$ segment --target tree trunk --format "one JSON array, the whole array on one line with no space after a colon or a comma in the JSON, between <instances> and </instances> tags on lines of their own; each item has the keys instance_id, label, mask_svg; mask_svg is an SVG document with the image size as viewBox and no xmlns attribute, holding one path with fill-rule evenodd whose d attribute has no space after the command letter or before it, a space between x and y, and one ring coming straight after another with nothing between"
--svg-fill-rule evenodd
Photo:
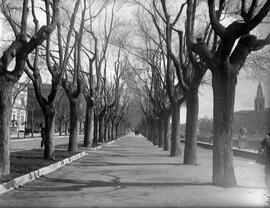
<instances>
[{"instance_id":1,"label":"tree trunk","mask_svg":"<svg viewBox=\"0 0 270 208\"><path fill-rule=\"evenodd\" d=\"M163 149L164 151L168 151L170 146L169 130L169 124L170 126L169 120L170 116L168 115L166 115L163 117L164 121L163 119L164 123L163 121L164 128L163 126L164 132L164 144Z\"/></svg>"},{"instance_id":2,"label":"tree trunk","mask_svg":"<svg viewBox=\"0 0 270 208\"><path fill-rule=\"evenodd\" d=\"M176 105L172 106L172 121L171 138L171 148L170 155L173 156L177 156L175 157L181 156L180 141L180 110L181 104L174 104Z\"/></svg>"},{"instance_id":3,"label":"tree trunk","mask_svg":"<svg viewBox=\"0 0 270 208\"><path fill-rule=\"evenodd\" d=\"M99 132L98 130L99 134L99 140L97 141L102 142L104 142L104 118L103 117L98 119L99 123Z\"/></svg>"},{"instance_id":4,"label":"tree trunk","mask_svg":"<svg viewBox=\"0 0 270 208\"><path fill-rule=\"evenodd\" d=\"M152 120L150 124L150 138L149 136L150 142L152 142L154 145L154 120Z\"/></svg>"},{"instance_id":5,"label":"tree trunk","mask_svg":"<svg viewBox=\"0 0 270 208\"><path fill-rule=\"evenodd\" d=\"M160 148L162 148L164 144L164 120L163 116L160 116L158 121L159 123L159 137L158 144Z\"/></svg>"},{"instance_id":6,"label":"tree trunk","mask_svg":"<svg viewBox=\"0 0 270 208\"><path fill-rule=\"evenodd\" d=\"M58 127L59 131L59 136L63 135L62 134L62 119L59 119L59 129Z\"/></svg>"},{"instance_id":7,"label":"tree trunk","mask_svg":"<svg viewBox=\"0 0 270 208\"><path fill-rule=\"evenodd\" d=\"M111 141L111 123L109 120L108 124L108 128L107 135L108 141Z\"/></svg>"},{"instance_id":8,"label":"tree trunk","mask_svg":"<svg viewBox=\"0 0 270 208\"><path fill-rule=\"evenodd\" d=\"M84 134L84 147L89 147L91 143L91 142L93 139L93 124L94 114L94 110L92 106L90 106L87 102L86 111L85 117Z\"/></svg>"},{"instance_id":9,"label":"tree trunk","mask_svg":"<svg viewBox=\"0 0 270 208\"><path fill-rule=\"evenodd\" d=\"M45 159L54 160L55 158L54 152L55 150L54 140L55 122L55 109L53 108L46 107L45 106L46 110L44 110L45 122L45 131L44 150L44 157Z\"/></svg>"},{"instance_id":10,"label":"tree trunk","mask_svg":"<svg viewBox=\"0 0 270 208\"><path fill-rule=\"evenodd\" d=\"M98 123L98 117L96 112L94 112L94 127L93 138L94 136L93 140L93 144L96 145L98 144L98 125L99 121Z\"/></svg>"},{"instance_id":11,"label":"tree trunk","mask_svg":"<svg viewBox=\"0 0 270 208\"><path fill-rule=\"evenodd\" d=\"M79 126L78 129L78 134L81 135L82 133L82 129L83 129L82 125L82 121L78 121Z\"/></svg>"},{"instance_id":12,"label":"tree trunk","mask_svg":"<svg viewBox=\"0 0 270 208\"><path fill-rule=\"evenodd\" d=\"M114 134L115 128L115 122L116 121L112 120L111 125L111 140L114 140L114 136L115 132Z\"/></svg>"},{"instance_id":13,"label":"tree trunk","mask_svg":"<svg viewBox=\"0 0 270 208\"><path fill-rule=\"evenodd\" d=\"M186 121L186 133L184 155L184 164L189 164L193 165L197 164L197 140L198 120L198 111L199 107L198 94L198 87L194 87L189 90L186 96L186 106L187 110Z\"/></svg>"},{"instance_id":14,"label":"tree trunk","mask_svg":"<svg viewBox=\"0 0 270 208\"><path fill-rule=\"evenodd\" d=\"M104 123L104 133L103 137L105 142L109 141L108 140L108 136L107 138L108 134L108 124L105 120Z\"/></svg>"},{"instance_id":15,"label":"tree trunk","mask_svg":"<svg viewBox=\"0 0 270 208\"><path fill-rule=\"evenodd\" d=\"M70 100L70 129L69 142L68 151L72 152L76 152L77 151L78 129L78 106L78 102L75 101L71 102Z\"/></svg>"},{"instance_id":16,"label":"tree trunk","mask_svg":"<svg viewBox=\"0 0 270 208\"><path fill-rule=\"evenodd\" d=\"M0 83L1 81L0 90L0 129L1 127L0 134L0 179L3 181L8 180L10 173L10 126L11 122L12 106L12 83L7 82L1 75L0 78Z\"/></svg>"},{"instance_id":17,"label":"tree trunk","mask_svg":"<svg viewBox=\"0 0 270 208\"><path fill-rule=\"evenodd\" d=\"M120 136L119 135L119 123L116 123L115 125L115 129L116 137Z\"/></svg>"},{"instance_id":18,"label":"tree trunk","mask_svg":"<svg viewBox=\"0 0 270 208\"><path fill-rule=\"evenodd\" d=\"M147 124L145 128L145 133L144 137L147 137L149 130L149 125Z\"/></svg>"},{"instance_id":19,"label":"tree trunk","mask_svg":"<svg viewBox=\"0 0 270 208\"><path fill-rule=\"evenodd\" d=\"M147 133L146 138L149 140L147 141L151 141L151 123L150 121L147 125Z\"/></svg>"},{"instance_id":20,"label":"tree trunk","mask_svg":"<svg viewBox=\"0 0 270 208\"><path fill-rule=\"evenodd\" d=\"M34 137L34 111L32 108L31 115L31 137Z\"/></svg>"},{"instance_id":21,"label":"tree trunk","mask_svg":"<svg viewBox=\"0 0 270 208\"><path fill-rule=\"evenodd\" d=\"M214 137L213 144L213 175L212 180L215 185L226 187L227 186L233 186L237 185L234 171L233 162L233 154L231 146L232 127L233 121L233 113L235 94L235 89L237 78L237 74L229 72L234 70L225 69L221 69L223 68L214 70L213 75L212 82L214 97L214 112L213 119L214 123L213 130Z\"/></svg>"},{"instance_id":22,"label":"tree trunk","mask_svg":"<svg viewBox=\"0 0 270 208\"><path fill-rule=\"evenodd\" d=\"M68 122L65 122L65 135L69 134L68 133Z\"/></svg>"},{"instance_id":23,"label":"tree trunk","mask_svg":"<svg viewBox=\"0 0 270 208\"><path fill-rule=\"evenodd\" d=\"M152 139L153 145L158 145L158 133L157 135L158 129L158 124L157 120L154 120L153 122L153 126Z\"/></svg>"}]
</instances>

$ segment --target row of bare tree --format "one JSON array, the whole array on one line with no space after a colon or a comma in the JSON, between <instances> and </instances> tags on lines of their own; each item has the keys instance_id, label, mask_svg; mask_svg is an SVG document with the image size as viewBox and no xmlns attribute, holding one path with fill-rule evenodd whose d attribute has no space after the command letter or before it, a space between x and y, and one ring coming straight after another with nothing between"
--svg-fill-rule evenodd
<instances>
[{"instance_id":1,"label":"row of bare tree","mask_svg":"<svg viewBox=\"0 0 270 208\"><path fill-rule=\"evenodd\" d=\"M156 145L170 151L170 156L180 156L180 107L185 102L187 111L185 137L184 164L197 165L197 152L196 154L199 105L198 94L200 85L204 82L203 78L208 69L211 73L214 99L213 120L213 184L221 186L233 186L237 184L234 170L232 149L231 145L233 114L237 77L249 54L262 48L270 42L270 34L266 34L266 39L259 39L251 32L266 18L270 8L270 0L264 1L259 5L257 0L247 1L243 0L238 2L222 0L218 1L212 0L204 1L190 0L175 4L168 0L152 0L150 4L136 0L138 7L137 22L138 38L142 43L140 47L126 46L126 50L130 50L137 59L144 63L131 66L138 77L138 86L135 93L144 115L140 128L144 135ZM208 15L200 11L208 10ZM170 120L171 118L171 130L169 135ZM149 29L152 24L154 29ZM178 5L176 10L174 5Z\"/></svg>"},{"instance_id":2,"label":"row of bare tree","mask_svg":"<svg viewBox=\"0 0 270 208\"><path fill-rule=\"evenodd\" d=\"M124 90L123 73L126 66L126 61L119 48L117 55L109 56L109 43L118 23L115 16L116 10L116 1L99 1L77 0L71 3L58 0L37 1L33 0L13 1L2 0L0 5L2 13L14 32L14 39L7 47L0 59L0 79L2 83L0 87L0 180L8 179L10 172L10 126L12 101L11 96L13 87L25 71L33 84L35 95L44 115L45 125L44 159L54 159L55 146L54 139L57 104L60 88L63 88L69 102L70 111L70 130L68 151L76 152L78 144L78 111L80 103L80 96L84 97L86 101L84 139L84 146L89 147L92 141L95 145L99 142L109 141L115 138L124 131L124 122L128 105L128 100ZM50 80L51 88L48 96L42 93L44 80ZM107 64L114 61L110 59L115 59L113 64Z\"/></svg>"}]
</instances>

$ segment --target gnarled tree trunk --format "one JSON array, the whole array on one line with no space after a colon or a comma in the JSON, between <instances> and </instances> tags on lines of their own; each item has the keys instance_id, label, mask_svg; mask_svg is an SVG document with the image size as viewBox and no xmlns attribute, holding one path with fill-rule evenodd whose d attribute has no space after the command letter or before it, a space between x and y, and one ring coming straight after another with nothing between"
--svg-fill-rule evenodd
<instances>
[{"instance_id":1,"label":"gnarled tree trunk","mask_svg":"<svg viewBox=\"0 0 270 208\"><path fill-rule=\"evenodd\" d=\"M93 145L97 145L98 143L98 117L96 112L94 110L94 125L93 140Z\"/></svg>"},{"instance_id":2,"label":"gnarled tree trunk","mask_svg":"<svg viewBox=\"0 0 270 208\"><path fill-rule=\"evenodd\" d=\"M84 133L84 147L89 147L91 143L92 140L93 142L93 126L94 114L94 110L92 105L89 105L91 104L87 102L85 118Z\"/></svg>"},{"instance_id":3,"label":"gnarled tree trunk","mask_svg":"<svg viewBox=\"0 0 270 208\"><path fill-rule=\"evenodd\" d=\"M65 135L68 135L68 121L66 121L65 124Z\"/></svg>"},{"instance_id":4,"label":"gnarled tree trunk","mask_svg":"<svg viewBox=\"0 0 270 208\"><path fill-rule=\"evenodd\" d=\"M116 136L117 138L119 135L119 123L117 122L115 126Z\"/></svg>"},{"instance_id":5,"label":"gnarled tree trunk","mask_svg":"<svg viewBox=\"0 0 270 208\"><path fill-rule=\"evenodd\" d=\"M77 151L78 141L78 101L71 101L70 99L70 129L69 142L68 151L75 152Z\"/></svg>"},{"instance_id":6,"label":"gnarled tree trunk","mask_svg":"<svg viewBox=\"0 0 270 208\"><path fill-rule=\"evenodd\" d=\"M199 107L198 94L198 87L192 87L194 88L190 88L186 96L186 106L187 110L186 121L186 136L185 140L184 159L184 164L189 164L193 165L197 163L197 150L196 152L197 146L197 139L198 119L198 111Z\"/></svg>"},{"instance_id":7,"label":"gnarled tree trunk","mask_svg":"<svg viewBox=\"0 0 270 208\"><path fill-rule=\"evenodd\" d=\"M59 127L58 128L59 132L59 136L63 135L62 134L62 119L59 119Z\"/></svg>"},{"instance_id":8,"label":"gnarled tree trunk","mask_svg":"<svg viewBox=\"0 0 270 208\"><path fill-rule=\"evenodd\" d=\"M231 144L232 129L233 119L233 112L235 96L235 88L237 79L237 75L233 71L232 69L225 69L221 67L219 70L214 70L213 75L212 81L214 96L214 113L213 117L214 122L213 131L214 136L213 145L213 176L212 180L215 185L224 186L233 186L237 185L233 165L233 154Z\"/></svg>"},{"instance_id":9,"label":"gnarled tree trunk","mask_svg":"<svg viewBox=\"0 0 270 208\"><path fill-rule=\"evenodd\" d=\"M108 134L108 124L105 120L104 123L104 128L103 137L105 142L109 141L108 140L108 136L107 138Z\"/></svg>"},{"instance_id":10,"label":"gnarled tree trunk","mask_svg":"<svg viewBox=\"0 0 270 208\"><path fill-rule=\"evenodd\" d=\"M10 174L10 126L11 122L12 106L12 100L11 102L12 94L12 83L7 81L3 76L0 76L0 84L1 82L0 89L0 127L2 131L0 131L0 179L3 181L7 180Z\"/></svg>"},{"instance_id":11,"label":"gnarled tree trunk","mask_svg":"<svg viewBox=\"0 0 270 208\"><path fill-rule=\"evenodd\" d=\"M163 147L164 143L164 120L163 116L160 116L158 121L159 123L159 127L158 125L159 134L158 145L161 149Z\"/></svg>"},{"instance_id":12,"label":"gnarled tree trunk","mask_svg":"<svg viewBox=\"0 0 270 208\"><path fill-rule=\"evenodd\" d=\"M115 136L115 123L114 118L111 123L111 140L113 140Z\"/></svg>"},{"instance_id":13,"label":"gnarled tree trunk","mask_svg":"<svg viewBox=\"0 0 270 208\"><path fill-rule=\"evenodd\" d=\"M43 106L43 111L45 118L45 132L44 151L44 157L45 159L54 160L55 158L55 154L54 156L55 150L54 138L55 128L55 108L49 106L49 105L47 106Z\"/></svg>"},{"instance_id":14,"label":"gnarled tree trunk","mask_svg":"<svg viewBox=\"0 0 270 208\"><path fill-rule=\"evenodd\" d=\"M153 145L158 145L158 122L159 121L155 120L153 122L153 129L152 136L153 138L152 139Z\"/></svg>"},{"instance_id":15,"label":"gnarled tree trunk","mask_svg":"<svg viewBox=\"0 0 270 208\"><path fill-rule=\"evenodd\" d=\"M181 104L176 104L172 106L172 119L171 136L171 147L170 156L175 156L177 157L181 155L180 142L180 110Z\"/></svg>"},{"instance_id":16,"label":"gnarled tree trunk","mask_svg":"<svg viewBox=\"0 0 270 208\"><path fill-rule=\"evenodd\" d=\"M108 141L111 141L111 131L112 127L111 122L110 120L108 123L108 128L107 135Z\"/></svg>"},{"instance_id":17,"label":"gnarled tree trunk","mask_svg":"<svg viewBox=\"0 0 270 208\"><path fill-rule=\"evenodd\" d=\"M103 117L99 117L98 119L99 123L99 130L98 133L99 131L98 135L99 133L98 141L100 142L104 142L104 118Z\"/></svg>"},{"instance_id":18,"label":"gnarled tree trunk","mask_svg":"<svg viewBox=\"0 0 270 208\"><path fill-rule=\"evenodd\" d=\"M169 119L170 121L170 116L168 115L164 115L163 120L164 118L163 126L164 124L163 130L164 128L164 141L163 150L165 151L169 150L170 145L169 130L169 126L170 124Z\"/></svg>"}]
</instances>

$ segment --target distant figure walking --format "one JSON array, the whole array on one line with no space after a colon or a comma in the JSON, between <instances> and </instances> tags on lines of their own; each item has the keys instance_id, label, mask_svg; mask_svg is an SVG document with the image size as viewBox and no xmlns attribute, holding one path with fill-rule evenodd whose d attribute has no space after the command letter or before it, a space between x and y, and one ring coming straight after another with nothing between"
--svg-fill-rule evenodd
<instances>
[{"instance_id":1,"label":"distant figure walking","mask_svg":"<svg viewBox=\"0 0 270 208\"><path fill-rule=\"evenodd\" d=\"M43 123L40 124L41 132L41 141L40 148L43 148L45 140L45 128L43 124Z\"/></svg>"},{"instance_id":2,"label":"distant figure walking","mask_svg":"<svg viewBox=\"0 0 270 208\"><path fill-rule=\"evenodd\" d=\"M266 152L265 153L265 182L268 188L270 188L270 130L267 134L266 139L265 137L263 141L262 142L262 151Z\"/></svg>"}]
</instances>

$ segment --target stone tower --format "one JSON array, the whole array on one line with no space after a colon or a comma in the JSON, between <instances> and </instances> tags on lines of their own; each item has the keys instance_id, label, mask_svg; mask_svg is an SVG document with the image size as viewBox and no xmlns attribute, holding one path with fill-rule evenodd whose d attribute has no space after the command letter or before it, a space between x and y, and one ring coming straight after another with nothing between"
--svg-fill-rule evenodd
<instances>
[{"instance_id":1,"label":"stone tower","mask_svg":"<svg viewBox=\"0 0 270 208\"><path fill-rule=\"evenodd\" d=\"M265 99L264 99L262 87L260 82L259 81L259 85L258 85L256 97L254 101L255 109L256 112L261 112L265 111Z\"/></svg>"}]
</instances>

